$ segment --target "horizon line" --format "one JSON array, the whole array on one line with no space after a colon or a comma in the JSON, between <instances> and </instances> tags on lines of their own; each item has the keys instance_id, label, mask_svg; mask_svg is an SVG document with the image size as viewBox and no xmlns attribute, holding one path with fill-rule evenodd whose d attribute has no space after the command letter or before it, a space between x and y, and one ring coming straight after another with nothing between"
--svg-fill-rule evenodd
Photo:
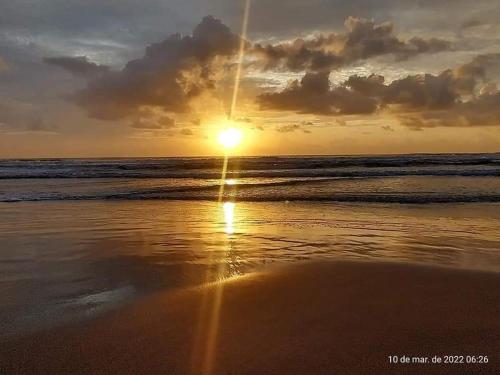
<instances>
[{"instance_id":1,"label":"horizon line","mask_svg":"<svg viewBox=\"0 0 500 375\"><path fill-rule=\"evenodd\" d=\"M490 152L424 152L402 153L389 153L355 154L278 154L256 155L232 155L231 158L253 158L292 157L302 157L306 158L319 157L355 157L400 156L447 155L489 155L500 154L500 150L496 151ZM11 160L60 160L65 159L69 160L74 159L86 160L99 159L199 159L204 158L223 159L225 155L196 155L192 156L84 156L80 157L76 156L54 157L0 157L0 161Z\"/></svg>"}]
</instances>

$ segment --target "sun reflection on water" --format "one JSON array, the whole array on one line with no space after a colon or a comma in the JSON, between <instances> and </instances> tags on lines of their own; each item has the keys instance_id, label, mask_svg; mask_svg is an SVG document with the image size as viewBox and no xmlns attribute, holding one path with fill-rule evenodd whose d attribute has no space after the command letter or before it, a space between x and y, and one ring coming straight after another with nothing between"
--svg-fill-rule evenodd
<instances>
[{"instance_id":1,"label":"sun reflection on water","mask_svg":"<svg viewBox=\"0 0 500 375\"><path fill-rule=\"evenodd\" d=\"M229 201L223 202L219 202L216 207L219 216L218 225L220 229L215 231L214 235L219 236L221 235L225 237L222 254L212 256L210 260L215 266L207 272L206 286L202 295L197 328L193 344L192 361L193 369L192 373L208 375L212 375L216 359L217 345L217 340L220 322L220 312L223 299L224 281L228 278L233 278L241 275L240 266L240 261L233 251L236 243L235 230L235 213L236 203Z\"/></svg>"},{"instance_id":2,"label":"sun reflection on water","mask_svg":"<svg viewBox=\"0 0 500 375\"><path fill-rule=\"evenodd\" d=\"M223 204L223 208L225 227L225 233L231 236L234 232L234 217L235 203L231 202L226 202Z\"/></svg>"}]
</instances>

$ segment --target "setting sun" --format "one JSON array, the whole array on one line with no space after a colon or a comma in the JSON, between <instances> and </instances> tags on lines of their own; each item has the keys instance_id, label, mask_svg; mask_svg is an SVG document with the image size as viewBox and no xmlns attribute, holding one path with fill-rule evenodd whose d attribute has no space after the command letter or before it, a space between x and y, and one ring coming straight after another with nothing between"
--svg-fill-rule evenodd
<instances>
[{"instance_id":1,"label":"setting sun","mask_svg":"<svg viewBox=\"0 0 500 375\"><path fill-rule=\"evenodd\" d=\"M239 129L233 128L228 128L221 131L218 138L219 142L223 147L227 149L231 149L237 146L241 143L242 139L242 133Z\"/></svg>"}]
</instances>

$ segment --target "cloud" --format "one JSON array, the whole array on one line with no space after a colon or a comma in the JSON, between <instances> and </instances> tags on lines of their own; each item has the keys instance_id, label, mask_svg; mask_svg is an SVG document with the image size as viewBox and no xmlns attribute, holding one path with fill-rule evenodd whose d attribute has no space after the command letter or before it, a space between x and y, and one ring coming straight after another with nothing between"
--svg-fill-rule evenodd
<instances>
[{"instance_id":1,"label":"cloud","mask_svg":"<svg viewBox=\"0 0 500 375\"><path fill-rule=\"evenodd\" d=\"M179 133L182 135L186 136L190 136L194 135L194 133L191 129L187 128L183 128L185 129L181 129Z\"/></svg>"},{"instance_id":2,"label":"cloud","mask_svg":"<svg viewBox=\"0 0 500 375\"><path fill-rule=\"evenodd\" d=\"M369 114L381 111L397 115L402 124L413 129L441 126L485 126L500 125L500 93L494 83L489 80L488 71L493 67L500 66L500 54L487 54L477 56L470 62L453 69L447 69L438 74L424 74L410 75L386 84L383 76L373 74L368 76L352 76L337 86L330 87L329 72L306 73L300 81L294 81L281 92L261 94L257 99L262 109L285 110L301 113L311 113L323 115L336 115Z\"/></svg>"},{"instance_id":3,"label":"cloud","mask_svg":"<svg viewBox=\"0 0 500 375\"><path fill-rule=\"evenodd\" d=\"M75 76L90 79L106 74L110 71L110 67L92 62L87 59L87 57L83 56L72 57L68 56L63 56L59 57L50 57L44 58L44 62L53 65L57 66L69 72Z\"/></svg>"},{"instance_id":4,"label":"cloud","mask_svg":"<svg viewBox=\"0 0 500 375\"><path fill-rule=\"evenodd\" d=\"M140 108L137 113L134 119L132 120L131 127L138 129L149 130L156 130L167 129L172 128L176 126L176 121L163 111L155 107L149 107L145 106Z\"/></svg>"},{"instance_id":5,"label":"cloud","mask_svg":"<svg viewBox=\"0 0 500 375\"><path fill-rule=\"evenodd\" d=\"M163 117L153 119L149 118L145 118L141 117L132 122L132 127L138 129L145 129L152 130L165 129L170 128L175 126L175 120L167 116L161 116Z\"/></svg>"},{"instance_id":6,"label":"cloud","mask_svg":"<svg viewBox=\"0 0 500 375\"><path fill-rule=\"evenodd\" d=\"M463 105L465 101L473 102L481 93L482 88L491 86L487 76L487 70L492 67L500 64L500 54L484 54L476 57L470 62L454 69L447 69L436 75L428 74L412 75L402 79L394 81L383 89L383 95L381 99L384 104L390 104L399 105L408 110L421 109L432 110L440 110Z\"/></svg>"},{"instance_id":7,"label":"cloud","mask_svg":"<svg viewBox=\"0 0 500 375\"><path fill-rule=\"evenodd\" d=\"M303 121L300 123L284 125L283 125L276 128L276 131L280 133L289 133L297 131L301 131L304 133L309 134L312 132L308 129L304 128L304 126L308 127L314 125L314 123L309 121ZM264 129L259 129L262 130Z\"/></svg>"},{"instance_id":8,"label":"cloud","mask_svg":"<svg viewBox=\"0 0 500 375\"><path fill-rule=\"evenodd\" d=\"M459 103L447 110L427 111L402 115L400 117L401 124L415 130L421 130L424 128L429 128L446 126L451 127L486 126L500 126L500 91L492 94L483 94L468 101Z\"/></svg>"},{"instance_id":9,"label":"cloud","mask_svg":"<svg viewBox=\"0 0 500 375\"><path fill-rule=\"evenodd\" d=\"M164 28L188 30L188 25L193 25L203 14L213 14L222 19L235 28L241 25L241 16L245 2L230 0L184 0L180 1L146 0L139 2L135 0L106 1L98 0L72 1L69 5L60 0L25 0L15 6L4 6L0 15L0 24L7 28L29 29L37 33L59 33L70 37L96 33L120 40L135 39L149 40L152 35L155 39ZM355 14L367 17L389 17L399 19L421 28L439 26L443 28L449 25L456 25L472 17L477 18L482 16L481 11L487 14L494 13L497 7L496 0L443 0L439 1L421 0L416 4L415 0L351 0L310 0L306 1L292 0L256 0L252 2L250 30L260 33L280 34L307 30L315 30L340 26L347 16Z\"/></svg>"},{"instance_id":10,"label":"cloud","mask_svg":"<svg viewBox=\"0 0 500 375\"><path fill-rule=\"evenodd\" d=\"M302 113L308 113L328 115L366 114L375 112L377 109L377 101L373 98L357 91L349 88L344 84L330 89L329 72L319 72L317 73L306 73L300 81L293 81L286 89L281 92L275 93L268 93L258 96L257 100L262 109L268 109L287 110Z\"/></svg>"},{"instance_id":11,"label":"cloud","mask_svg":"<svg viewBox=\"0 0 500 375\"><path fill-rule=\"evenodd\" d=\"M66 58L49 61L75 73L102 70L100 76L89 78L87 87L71 95L71 100L86 110L91 117L106 120L113 120L133 116L144 106L158 107L167 112L188 113L190 100L215 87L215 75L220 67L221 59L233 56L238 48L240 38L231 32L229 28L213 17L207 15L194 30L192 35L182 36L178 34L172 35L162 42L148 46L143 57L128 62L121 71L106 70L101 66L94 66L84 58L74 59Z\"/></svg>"},{"instance_id":12,"label":"cloud","mask_svg":"<svg viewBox=\"0 0 500 375\"><path fill-rule=\"evenodd\" d=\"M451 42L442 39L434 38L427 39L416 37L406 40L401 39L394 34L394 28L392 23L388 22L377 24L372 20L352 17L348 17L345 22L346 32L342 33L319 34L307 39L298 38L291 42L265 45L257 44L253 47L252 51L265 69L284 69L294 71L313 71L337 69L348 64L378 56L391 54L401 61L422 53L435 53L452 49Z\"/></svg>"},{"instance_id":13,"label":"cloud","mask_svg":"<svg viewBox=\"0 0 500 375\"><path fill-rule=\"evenodd\" d=\"M284 125L277 128L276 130L281 133L284 133L293 132L297 130L301 130L301 126L298 124L287 124L289 125Z\"/></svg>"}]
</instances>

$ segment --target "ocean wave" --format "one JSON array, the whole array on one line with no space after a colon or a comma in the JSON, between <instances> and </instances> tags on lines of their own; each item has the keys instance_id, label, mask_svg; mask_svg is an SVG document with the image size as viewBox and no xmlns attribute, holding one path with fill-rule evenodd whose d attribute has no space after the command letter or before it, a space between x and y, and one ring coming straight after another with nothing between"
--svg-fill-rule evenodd
<instances>
[{"instance_id":1,"label":"ocean wave","mask_svg":"<svg viewBox=\"0 0 500 375\"><path fill-rule=\"evenodd\" d=\"M243 177L317 176L332 177L336 176L375 175L430 175L434 174L463 175L500 175L500 154L479 154L463 155L447 154L441 155L360 156L312 157L235 157L230 159L228 166L229 173ZM0 160L0 179L41 178L213 178L218 178L223 162L222 158L139 158L137 159L54 159Z\"/></svg>"},{"instance_id":2,"label":"ocean wave","mask_svg":"<svg viewBox=\"0 0 500 375\"><path fill-rule=\"evenodd\" d=\"M238 197L227 197L227 200L239 202L332 202L359 203L382 203L415 204L451 203L500 202L500 194L490 195L424 195L370 194L356 195L358 194L338 194L329 196L321 195L313 196L295 195L291 194L287 196L267 195L244 196ZM217 201L217 196L209 195L178 195L158 194L154 195L148 194L122 194L103 196L96 195L66 196L47 196L8 198L0 199L0 202L30 202L53 201L80 201L103 200L119 201L150 200L205 201Z\"/></svg>"},{"instance_id":3,"label":"ocean wave","mask_svg":"<svg viewBox=\"0 0 500 375\"><path fill-rule=\"evenodd\" d=\"M382 169L340 170L331 169L327 170L309 170L305 169L283 170L261 170L257 171L233 170L227 172L227 178L254 178L313 177L317 178L324 177L380 177L405 176L500 176L500 167L498 168L470 169L465 168L459 169L402 169L388 170ZM128 172L98 171L85 171L85 170L66 172L54 171L21 171L10 173L6 173L0 170L0 180L15 179L89 179L107 178L112 179L120 178L135 179L155 179L159 178L186 179L215 179L220 178L220 171L199 171L195 173L182 172L152 171L145 171L140 173Z\"/></svg>"},{"instance_id":4,"label":"ocean wave","mask_svg":"<svg viewBox=\"0 0 500 375\"><path fill-rule=\"evenodd\" d=\"M357 157L277 157L231 158L226 178L233 179L234 185L226 185L224 199L243 201L313 201L415 203L474 202L496 202L500 200L500 154L450 155L361 156ZM0 160L0 202L36 201L95 200L148 200L152 199L179 200L217 200L220 185L222 158L146 158L142 159L94 159Z\"/></svg>"}]
</instances>

